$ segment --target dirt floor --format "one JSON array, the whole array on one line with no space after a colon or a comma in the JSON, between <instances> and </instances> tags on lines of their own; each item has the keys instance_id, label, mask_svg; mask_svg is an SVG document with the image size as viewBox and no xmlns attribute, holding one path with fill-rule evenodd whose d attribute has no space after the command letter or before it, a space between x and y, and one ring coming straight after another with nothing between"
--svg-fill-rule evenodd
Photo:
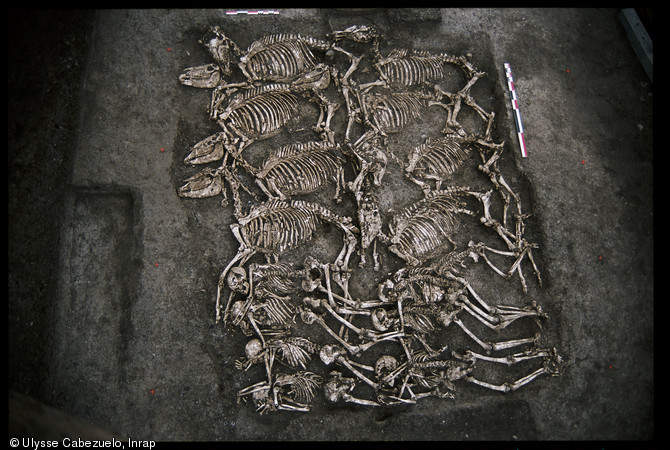
<instances>
[{"instance_id":1,"label":"dirt floor","mask_svg":"<svg viewBox=\"0 0 670 450\"><path fill-rule=\"evenodd\" d=\"M654 341L653 86L631 45L617 9L334 9L279 9L277 14L226 14L225 10L188 10L13 11L9 26L8 112L9 344L10 437L110 436L161 441L362 440L498 441L521 448L524 442L586 441L593 445L633 441L640 446L654 441ZM249 337L214 320L218 276L239 248L229 228L236 220L232 205L221 206L221 196L189 200L176 195L185 180L200 169L183 163L192 145L219 130L207 113L212 90L182 86L177 78L186 67L213 62L199 41L211 25L219 25L241 49L268 33L297 33L320 38L354 24L373 24L383 31L382 54L394 47L472 56L472 62L486 74L471 91L484 110L496 112L492 140L505 143L500 169L529 215L524 236L532 243L542 283L538 282L528 261L523 261L529 293L523 294L518 278L502 279L480 261L465 272L478 293L492 303L517 305L533 299L549 315L542 325L529 321L488 339L512 339L541 332L542 346L555 348L562 358L559 377L543 376L507 395L461 381L454 382L453 398L424 398L413 404L372 407L315 398L310 412L256 412L251 402L237 403L237 391L263 379L261 366L245 372L234 369ZM384 220L424 195L390 160L378 198ZM388 139L388 148L404 160L418 139L439 135L445 116L434 109ZM401 265L389 251L382 252L382 271L358 267L358 255L351 257L357 270L350 286L355 299L376 295L376 286ZM288 132L252 145L245 154L257 166L273 146L310 137L315 110L303 105L307 119L288 124ZM325 260L336 256L342 239L336 227L328 227L308 248L281 256L299 266L307 255ZM521 157L505 77L504 62L512 66L529 155ZM493 382L515 379L539 366L478 365L477 375ZM332 204L333 185L306 199L326 205L338 214L356 216L356 201L349 195L341 204ZM448 181L486 189L490 182L473 165ZM455 246L460 249L473 236L489 239L475 218L463 225ZM462 333L443 334L451 349L478 349ZM344 105L331 122L339 140L347 123ZM477 115L461 115L464 124L478 123ZM244 209L251 208L254 200L244 196ZM315 354L314 370L325 370ZM344 177L353 180L352 165Z\"/></svg>"}]
</instances>

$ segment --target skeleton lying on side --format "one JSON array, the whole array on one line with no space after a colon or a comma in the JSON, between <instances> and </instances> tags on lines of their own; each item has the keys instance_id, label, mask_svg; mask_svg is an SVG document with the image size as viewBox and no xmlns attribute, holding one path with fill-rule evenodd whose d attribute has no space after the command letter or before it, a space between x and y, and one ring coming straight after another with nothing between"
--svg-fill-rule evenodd
<instances>
[{"instance_id":1,"label":"skeleton lying on side","mask_svg":"<svg viewBox=\"0 0 670 450\"><path fill-rule=\"evenodd\" d=\"M467 259L483 262L484 268L506 278L518 275L525 293L528 287L521 265L528 260L541 284L532 251L537 247L525 238L526 214L522 211L520 198L504 178L499 166L504 144L492 140L494 114L481 107L472 95L473 86L486 75L472 63L472 57L396 49L381 54L381 32L374 26L353 26L320 39L297 34L273 34L262 37L242 51L219 27L212 27L202 42L216 62L186 69L179 78L183 85L213 89L208 115L222 130L194 145L183 162L190 165L218 164L189 177L177 193L184 198L204 198L231 191L236 221L230 228L240 247L219 276L216 298L216 320L248 337L244 355L234 365L251 376L261 371L264 379L238 391L238 401L251 400L260 414L279 410L307 412L320 389L328 400L371 406L409 404L426 397L454 398L455 384L460 381L503 392L514 391L542 375L557 375L560 358L554 349L538 347L543 335L535 332L546 316L534 301L520 307L486 303L460 271ZM400 166L402 173L423 190L423 197L386 218L381 215L378 202L389 159ZM254 143L289 131L300 118L306 99L319 107L314 139L275 146L256 168L246 160ZM384 266L396 266L378 286L378 292L363 300L351 297L349 281L358 274L348 264L358 248L361 268L371 247L376 271L381 269L377 243L388 249ZM306 256L300 268L282 255L310 242L323 228L331 225L342 234L342 246L334 261L321 261ZM405 160L396 157L388 145L422 119L425 113L435 105L447 113L440 138L426 132L421 141L404 149ZM477 367L488 364L512 366L525 361L536 366L519 379L520 364L512 382L497 383L477 374ZM355 201L356 217L338 213L315 202L299 200L296 196L315 193L332 181L336 185L333 199L341 210ZM478 169L491 183L486 187L452 186L454 173L480 155ZM478 221L505 247L501 251L494 243L456 240L458 230ZM451 88L449 65L463 73L457 88ZM513 259L508 269L503 269L491 254ZM509 335L518 326L531 327L522 338ZM343 104L347 112L342 123L335 114ZM254 202L245 203L239 194L244 190ZM343 123L341 136L330 125ZM345 169L351 167L354 176L345 180ZM222 297L225 289L230 292L225 307ZM366 358L374 352L379 355L374 363ZM320 364L327 377L313 369ZM262 253L265 262L251 259Z\"/></svg>"},{"instance_id":2,"label":"skeleton lying on side","mask_svg":"<svg viewBox=\"0 0 670 450\"><path fill-rule=\"evenodd\" d=\"M225 285L227 275L234 265L243 266L252 256L258 252L264 253L269 260L272 256L276 260L280 253L304 244L312 239L319 225L326 222L334 224L344 232L343 246L334 264L339 269L345 272L348 270L348 262L351 254L355 249L357 239L354 234L359 230L352 225L352 218L339 216L317 204L297 200L286 202L275 200L270 200L251 209L248 214L238 219L238 223L231 225L231 229L240 246L237 253L223 271L220 277L217 292L216 312L217 322L220 318L220 302L221 292ZM226 318L230 303L229 298L224 315L224 323Z\"/></svg>"},{"instance_id":3,"label":"skeleton lying on side","mask_svg":"<svg viewBox=\"0 0 670 450\"><path fill-rule=\"evenodd\" d=\"M282 373L274 376L272 380L259 382L241 390L237 393L238 401L245 400L247 396L251 396L256 409L261 415L269 411L276 411L280 410L306 412L310 411L310 404L322 382L321 376L308 371L298 371L291 374Z\"/></svg>"}]
</instances>

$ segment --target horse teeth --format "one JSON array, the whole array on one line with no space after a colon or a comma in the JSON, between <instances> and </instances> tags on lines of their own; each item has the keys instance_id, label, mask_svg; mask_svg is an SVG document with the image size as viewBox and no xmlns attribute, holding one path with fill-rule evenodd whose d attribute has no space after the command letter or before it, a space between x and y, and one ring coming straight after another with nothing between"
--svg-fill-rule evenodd
<instances>
[{"instance_id":1,"label":"horse teeth","mask_svg":"<svg viewBox=\"0 0 670 450\"><path fill-rule=\"evenodd\" d=\"M476 67L471 56L397 48L381 54L382 31L374 26L355 25L320 39L295 33L276 33L261 37L242 50L219 26L211 27L201 41L215 62L188 67L177 77L181 85L212 90L208 113L221 130L189 147L184 165L202 167L176 190L179 198L200 199L221 195L224 207L232 197L234 219L229 228L239 247L219 276L216 294L216 321L249 337L243 353L234 366L250 374L252 365L264 365L266 378L238 391L238 401L251 400L259 414L275 411L309 411L321 391L329 401L371 406L412 404L426 397L455 398L457 383L468 383L499 392L515 391L543 375L558 376L561 359L555 348L539 347L541 324L548 317L533 299L526 305L488 304L463 274L469 264L507 280L517 275L524 293L530 288L523 271L532 270L539 286L543 283L532 252L538 247L525 236L528 215L522 210L520 197L503 176L500 163L505 145L492 137L495 115L479 104L473 88L486 74ZM495 383L476 376L477 363L505 368L521 362L537 366L515 381ZM338 231L337 257L322 259L311 253L309 245L331 229ZM368 286L363 299L348 284L367 268L366 253L372 247L376 281ZM420 195L408 205L399 205L392 189L397 167L403 181ZM416 129L437 114L447 115L440 130L423 129L407 149L397 149L395 137L412 139ZM489 337L513 324L525 321L536 331L523 336ZM454 348L443 329L451 326L476 348ZM316 104L318 117L311 127L304 124L309 104ZM308 252L301 265L285 261L298 248ZM317 199L333 183L332 208ZM455 179L468 171L475 179L465 187ZM350 267L350 258L360 258L356 269ZM381 205L391 197L392 209Z\"/></svg>"}]
</instances>

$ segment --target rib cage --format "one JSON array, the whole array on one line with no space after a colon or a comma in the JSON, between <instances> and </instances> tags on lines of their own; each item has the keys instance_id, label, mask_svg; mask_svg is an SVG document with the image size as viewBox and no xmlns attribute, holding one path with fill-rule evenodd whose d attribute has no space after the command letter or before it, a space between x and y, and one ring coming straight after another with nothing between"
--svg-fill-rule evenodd
<instances>
[{"instance_id":1,"label":"rib cage","mask_svg":"<svg viewBox=\"0 0 670 450\"><path fill-rule=\"evenodd\" d=\"M294 247L311 240L318 226L319 218L315 212L301 206L286 202L275 200L270 200L257 209L252 211L249 217L240 219L240 233L248 246L256 251L275 254ZM261 214L256 214L259 210Z\"/></svg>"},{"instance_id":2,"label":"rib cage","mask_svg":"<svg viewBox=\"0 0 670 450\"><path fill-rule=\"evenodd\" d=\"M426 197L405 209L393 218L389 226L392 235L391 242L395 245L396 252L408 259L410 264L415 264L415 260L424 260L430 257L446 244L456 225L456 213L474 214L465 208L465 203L455 198L457 191L450 189L430 192Z\"/></svg>"},{"instance_id":3,"label":"rib cage","mask_svg":"<svg viewBox=\"0 0 670 450\"><path fill-rule=\"evenodd\" d=\"M283 126L298 112L298 98L283 84L271 84L256 88L252 88L235 98L228 106L219 120L223 127L230 126L247 138L257 138L268 137L280 131Z\"/></svg>"},{"instance_id":4,"label":"rib cage","mask_svg":"<svg viewBox=\"0 0 670 450\"><path fill-rule=\"evenodd\" d=\"M482 75L466 56L457 56L445 53L435 54L425 51L409 51L405 49L393 49L386 58L379 55L375 66L381 77L393 87L409 87L432 81L438 81L445 78L444 64L450 64L458 66L468 79Z\"/></svg>"},{"instance_id":5,"label":"rib cage","mask_svg":"<svg viewBox=\"0 0 670 450\"><path fill-rule=\"evenodd\" d=\"M308 360L310 359L310 355L318 351L317 346L307 339L302 337L294 336L293 337L283 338L277 338L272 341L272 346L278 350L282 357L290 366L295 367L301 366L304 369Z\"/></svg>"},{"instance_id":6,"label":"rib cage","mask_svg":"<svg viewBox=\"0 0 670 450\"><path fill-rule=\"evenodd\" d=\"M321 383L321 377L318 375L311 372L299 371L291 375L283 374L278 375L275 385L282 386L290 386L288 393L296 402L305 403L309 403L316 394L318 388Z\"/></svg>"},{"instance_id":7,"label":"rib cage","mask_svg":"<svg viewBox=\"0 0 670 450\"><path fill-rule=\"evenodd\" d=\"M267 45L292 40L296 40L305 43L308 47L315 48L325 51L331 48L331 43L327 41L318 39L312 37L299 34L289 33L277 33L267 35L258 40L257 43ZM256 45L252 44L248 51L250 54Z\"/></svg>"},{"instance_id":8,"label":"rib cage","mask_svg":"<svg viewBox=\"0 0 670 450\"><path fill-rule=\"evenodd\" d=\"M342 176L342 161L331 151L337 147L326 142L315 141L313 142L292 144L282 147L267 159L262 170L257 174L258 178L264 179L277 190L285 195L301 194L315 191L333 178Z\"/></svg>"},{"instance_id":9,"label":"rib cage","mask_svg":"<svg viewBox=\"0 0 670 450\"><path fill-rule=\"evenodd\" d=\"M404 49L395 49L387 57L378 61L376 65L377 69L382 77L392 86L409 87L425 83L431 81L441 80L445 77L444 68L444 62L443 58L424 52L414 52L410 54Z\"/></svg>"},{"instance_id":10,"label":"rib cage","mask_svg":"<svg viewBox=\"0 0 670 450\"><path fill-rule=\"evenodd\" d=\"M470 154L470 147L462 147L451 138L446 137L435 139L427 139L425 143L419 145L413 149L406 171L414 174L418 176L424 176L429 175L436 176L452 174L466 161Z\"/></svg>"},{"instance_id":11,"label":"rib cage","mask_svg":"<svg viewBox=\"0 0 670 450\"><path fill-rule=\"evenodd\" d=\"M369 94L365 99L368 109L372 109L371 114L372 120L375 126L382 132L396 132L409 123L410 121L419 117L424 102L420 96L414 93L406 92L398 92L400 93L382 94Z\"/></svg>"},{"instance_id":12,"label":"rib cage","mask_svg":"<svg viewBox=\"0 0 670 450\"><path fill-rule=\"evenodd\" d=\"M291 278L294 268L287 264L276 263L271 270L264 268L262 272L263 276L255 284L254 290L256 295L260 298L270 298L279 295L284 296L293 292L294 288Z\"/></svg>"},{"instance_id":13,"label":"rib cage","mask_svg":"<svg viewBox=\"0 0 670 450\"><path fill-rule=\"evenodd\" d=\"M288 324L291 320L295 312L290 304L281 299L275 298L265 299L262 305L263 306L261 310L264 317L260 320L270 325L276 325L280 326Z\"/></svg>"},{"instance_id":14,"label":"rib cage","mask_svg":"<svg viewBox=\"0 0 670 450\"><path fill-rule=\"evenodd\" d=\"M337 224L348 232L353 232L358 230L350 224L352 218L340 216L315 203L297 200L286 201L271 199L257 207L253 208L248 215L238 219L239 233L246 246L255 251L268 254L276 254L293 248L311 240L322 220Z\"/></svg>"},{"instance_id":15,"label":"rib cage","mask_svg":"<svg viewBox=\"0 0 670 450\"><path fill-rule=\"evenodd\" d=\"M317 61L310 48L312 46L327 48L327 43L299 35L280 34L266 36L250 46L246 55L240 58L240 65L251 80L288 81L316 65Z\"/></svg>"},{"instance_id":16,"label":"rib cage","mask_svg":"<svg viewBox=\"0 0 670 450\"><path fill-rule=\"evenodd\" d=\"M457 321L459 312L469 313L490 328L495 321L541 315L515 307L491 308L478 297L460 270L466 258L484 262L505 279L517 272L526 293L526 285L521 266L522 257L531 262L541 283L530 249L536 247L525 240L520 202L496 166L504 146L490 140L494 114L484 110L470 94L474 83L484 75L471 62L471 57L396 49L383 58L379 52L379 34L373 29L355 26L329 35L329 42L293 34L268 34L243 51L221 32L205 43L219 65L197 66L180 80L196 87L214 88L209 107L210 117L224 129L211 141L200 142L184 162L201 164L222 160L221 167L201 185L192 185L204 197L217 190L227 203L226 187L231 191L238 222L229 226L241 247L220 275L216 298L217 323L221 317L223 293L227 283L229 294L222 320L235 316L232 325L259 336L258 359L241 363L246 367L264 359L268 380L240 390L238 397L252 394L259 412L281 410L307 411L321 381L320 376L301 370L321 346L291 335L297 326L319 322L318 337L335 338L339 363L359 378L341 378L337 371L325 388L326 398L376 406L412 403L425 396L450 396L451 381L464 378L477 359L513 363L500 357L451 353L455 360L437 359L447 348L431 349L442 328ZM302 98L317 104L320 116L312 130L324 141L281 146L269 155L252 154L264 161L259 169L248 164L241 152L257 140L275 135L303 110ZM424 198L394 216L385 234L375 195L391 158L423 190ZM349 268L349 257L359 248L360 267L365 267L365 252L371 245L377 272L390 252L401 258L400 269L387 275L367 301L353 299L348 284L358 272ZM502 222L497 222L498 200L491 204L491 193L456 187L439 190L449 175L457 171L478 148L483 161L478 170L487 175L503 202ZM279 263L286 252L311 241L328 221L344 232L342 248L336 260L317 261L323 251L319 241L302 265ZM289 196L314 192L333 178L345 195L343 207L357 210L358 221L334 213L316 203L286 200ZM507 251L471 241L463 251L458 251L471 227L455 231L462 214L475 216L475 204L484 208L480 223L492 229L507 245ZM345 362L381 341L389 352L371 380ZM528 338L489 345L460 323L462 330L486 349L496 351L532 343L533 348L511 356L520 360L544 356ZM469 376L465 380L496 390L514 390L542 373L554 375L560 358L545 358L542 368L515 382L497 386ZM422 140L436 115L429 114L425 123L416 123L431 106L443 107L447 116L441 139ZM462 107L469 107L484 120L486 130L467 130L456 120ZM355 399L353 389L360 381L374 387L376 400ZM507 273L488 261L487 252L515 258ZM394 145L413 149L406 165L394 155ZM256 202L258 186L271 198L261 205L240 197L244 192ZM507 226L507 209L517 206L516 229ZM292 374L273 374L274 360L292 368ZM267 265L250 263L257 252L265 255ZM227 77L231 63L243 73ZM354 181L344 182L344 162L348 171ZM365 273L359 288L373 279ZM238 164L249 171L238 178ZM344 121L334 112L346 109ZM388 140L386 133L405 132ZM397 176L396 166L391 166L391 177ZM377 253L377 243L383 244L383 253ZM247 266L250 279L241 278ZM463 123L470 125L473 120L469 114ZM243 204L250 208L247 215L242 214ZM304 257L302 252L285 257Z\"/></svg>"}]
</instances>

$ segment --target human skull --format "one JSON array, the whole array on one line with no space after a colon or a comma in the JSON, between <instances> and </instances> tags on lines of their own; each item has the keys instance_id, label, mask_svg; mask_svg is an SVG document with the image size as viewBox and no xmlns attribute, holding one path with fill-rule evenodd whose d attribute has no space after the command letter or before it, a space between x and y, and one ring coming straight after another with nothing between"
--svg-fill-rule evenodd
<instances>
[{"instance_id":1,"label":"human skull","mask_svg":"<svg viewBox=\"0 0 670 450\"><path fill-rule=\"evenodd\" d=\"M232 267L227 277L227 283L230 289L238 293L246 295L249 291L249 283L247 279L247 275L245 271L242 267Z\"/></svg>"}]
</instances>

